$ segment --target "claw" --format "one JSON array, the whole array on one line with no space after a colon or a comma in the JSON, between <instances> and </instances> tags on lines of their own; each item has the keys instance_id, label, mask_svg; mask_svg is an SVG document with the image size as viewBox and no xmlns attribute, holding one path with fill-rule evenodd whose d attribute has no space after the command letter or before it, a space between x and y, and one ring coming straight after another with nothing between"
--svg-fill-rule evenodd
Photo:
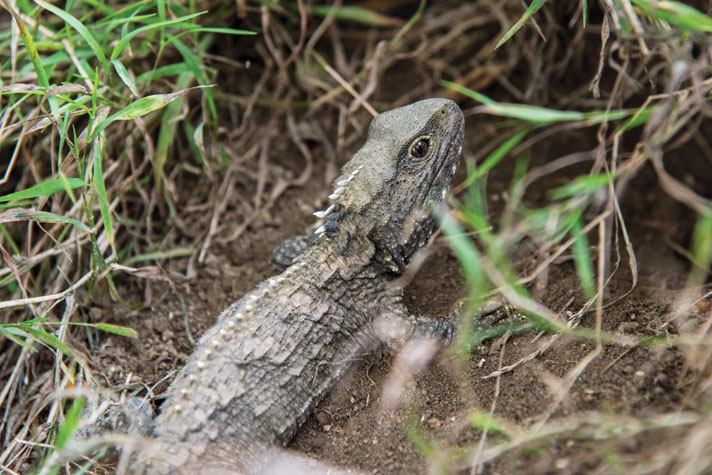
<instances>
[{"instance_id":1,"label":"claw","mask_svg":"<svg viewBox=\"0 0 712 475\"><path fill-rule=\"evenodd\" d=\"M493 310L485 312L481 312L477 324L478 331L490 329L502 324L511 325L524 322L526 318L522 313L509 304L505 304Z\"/></svg>"}]
</instances>

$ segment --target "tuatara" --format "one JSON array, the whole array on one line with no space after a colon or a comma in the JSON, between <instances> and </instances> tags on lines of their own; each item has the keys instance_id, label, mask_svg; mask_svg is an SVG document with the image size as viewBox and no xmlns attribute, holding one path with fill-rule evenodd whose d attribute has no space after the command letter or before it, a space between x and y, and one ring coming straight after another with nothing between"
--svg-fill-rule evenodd
<instances>
[{"instance_id":1,"label":"tuatara","mask_svg":"<svg viewBox=\"0 0 712 475\"><path fill-rule=\"evenodd\" d=\"M152 429L156 444L167 457L148 461L148 470L155 473L178 472L194 473L227 470L252 471L264 463L259 455L266 447L286 442L345 371L368 337L402 342L414 337L448 340L455 329L447 318L417 317L410 314L402 302L402 288L398 279L416 251L427 243L436 226L431 212L441 205L461 155L464 117L456 103L445 99L428 99L380 114L371 122L366 142L344 166L329 197L333 203L325 211L314 213L325 222L307 241L306 248L283 273L265 281L221 313L215 326L202 335L187 363L169 387L167 397Z\"/></svg>"}]
</instances>

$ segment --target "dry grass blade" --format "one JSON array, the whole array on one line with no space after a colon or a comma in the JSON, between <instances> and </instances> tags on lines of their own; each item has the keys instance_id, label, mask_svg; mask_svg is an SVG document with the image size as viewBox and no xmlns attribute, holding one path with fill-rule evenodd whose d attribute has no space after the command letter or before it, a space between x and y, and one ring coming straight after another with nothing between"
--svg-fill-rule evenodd
<instances>
[{"instance_id":1,"label":"dry grass blade","mask_svg":"<svg viewBox=\"0 0 712 475\"><path fill-rule=\"evenodd\" d=\"M673 429L692 425L700 421L699 414L688 412L663 414L649 418L618 418L614 421L605 415L597 413L586 413L547 424L543 431L533 431L516 438L512 441L484 450L480 461L485 462L493 460L509 451L544 438L563 436L576 433L581 437L597 440L611 436L611 432L605 433L613 427L616 432L625 434L629 436L662 429Z\"/></svg>"}]
</instances>

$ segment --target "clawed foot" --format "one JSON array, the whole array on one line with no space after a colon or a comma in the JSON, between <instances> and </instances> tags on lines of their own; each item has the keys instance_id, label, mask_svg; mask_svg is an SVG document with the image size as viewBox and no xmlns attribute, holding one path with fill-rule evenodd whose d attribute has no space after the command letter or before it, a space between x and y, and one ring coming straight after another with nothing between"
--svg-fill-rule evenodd
<instances>
[{"instance_id":1,"label":"clawed foot","mask_svg":"<svg viewBox=\"0 0 712 475\"><path fill-rule=\"evenodd\" d=\"M489 330L498 327L510 327L508 329L528 323L526 317L511 305L506 304L486 313L481 313L476 323L476 331L480 332Z\"/></svg>"},{"instance_id":2,"label":"clawed foot","mask_svg":"<svg viewBox=\"0 0 712 475\"><path fill-rule=\"evenodd\" d=\"M479 314L473 317L474 322L471 327L471 331L464 335L467 347L472 351L477 352L483 352L485 349L482 344L489 339L495 338L509 332L513 332L518 333L530 330L532 328L530 323L526 316L510 305L505 303L501 300L497 299L486 302L481 308ZM458 316L457 321L462 321L462 314L464 310L464 302L460 302L454 313Z\"/></svg>"},{"instance_id":3,"label":"clawed foot","mask_svg":"<svg viewBox=\"0 0 712 475\"><path fill-rule=\"evenodd\" d=\"M471 343L471 347L476 349L485 341L504 334L508 331L521 332L530 330L531 326L526 316L509 304L505 304L500 300L492 300L483 305L479 314L475 316L470 337L465 336ZM437 340L446 345L450 344L460 324L467 316L463 316L465 306L464 302L459 302L449 318L442 318L422 316L415 317L415 324L412 337L418 339L432 339Z\"/></svg>"},{"instance_id":4,"label":"clawed foot","mask_svg":"<svg viewBox=\"0 0 712 475\"><path fill-rule=\"evenodd\" d=\"M458 303L449 317L414 316L407 313L405 307L397 306L390 312L383 314L372 323L370 329L377 339L393 349L399 349L409 340L428 340L438 342L442 346L448 346L459 332L465 345L470 349L477 347L487 340L501 335L509 331L516 332L528 331L531 327L529 320L520 312L512 306L499 301L491 301L481 307L481 311L474 315L465 312L465 302Z\"/></svg>"}]
</instances>

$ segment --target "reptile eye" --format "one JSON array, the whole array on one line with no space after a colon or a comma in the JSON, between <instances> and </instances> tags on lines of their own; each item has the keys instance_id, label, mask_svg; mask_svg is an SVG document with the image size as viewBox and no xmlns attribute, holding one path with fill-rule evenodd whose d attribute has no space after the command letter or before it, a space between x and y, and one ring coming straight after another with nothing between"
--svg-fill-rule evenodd
<instances>
[{"instance_id":1,"label":"reptile eye","mask_svg":"<svg viewBox=\"0 0 712 475\"><path fill-rule=\"evenodd\" d=\"M430 147L430 136L424 136L416 139L411 146L409 150L409 154L410 158L417 160L421 160L427 157Z\"/></svg>"}]
</instances>

